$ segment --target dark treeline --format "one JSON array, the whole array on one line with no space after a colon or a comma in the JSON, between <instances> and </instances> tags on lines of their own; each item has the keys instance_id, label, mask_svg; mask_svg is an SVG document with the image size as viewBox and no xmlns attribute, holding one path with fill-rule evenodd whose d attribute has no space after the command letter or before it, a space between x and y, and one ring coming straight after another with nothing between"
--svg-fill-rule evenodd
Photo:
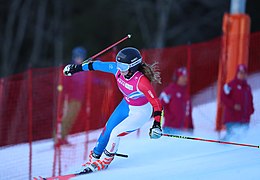
<instances>
[{"instance_id":1,"label":"dark treeline","mask_svg":"<svg viewBox=\"0 0 260 180\"><path fill-rule=\"evenodd\" d=\"M6 1L0 0L0 50L1 54L0 58L0 77L24 71L30 67L46 67L55 66L68 63L71 57L71 49L76 46L84 46L88 51L89 56L93 55L123 37L129 33L133 35L133 38L123 45L132 45L138 48L157 48L174 46L190 42L194 43L204 41L221 35L222 18L224 13L229 11L229 7L230 1L224 0L213 1L209 0L87 0L12 0ZM252 9L248 13L257 19L257 9L251 0L248 0L248 9ZM257 30L258 26L253 26L251 30Z\"/></svg>"}]
</instances>

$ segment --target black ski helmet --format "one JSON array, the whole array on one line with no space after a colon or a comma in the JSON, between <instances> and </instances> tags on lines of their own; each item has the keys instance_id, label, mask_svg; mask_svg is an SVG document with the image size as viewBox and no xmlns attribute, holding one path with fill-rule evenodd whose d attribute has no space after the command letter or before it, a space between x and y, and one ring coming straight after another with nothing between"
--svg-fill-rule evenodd
<instances>
[{"instance_id":1,"label":"black ski helmet","mask_svg":"<svg viewBox=\"0 0 260 180\"><path fill-rule=\"evenodd\" d=\"M117 64L117 68L122 71L130 70L128 71L132 72L136 72L141 64L142 62L142 57L140 53L136 48L130 47L126 47L119 51L116 57Z\"/></svg>"}]
</instances>

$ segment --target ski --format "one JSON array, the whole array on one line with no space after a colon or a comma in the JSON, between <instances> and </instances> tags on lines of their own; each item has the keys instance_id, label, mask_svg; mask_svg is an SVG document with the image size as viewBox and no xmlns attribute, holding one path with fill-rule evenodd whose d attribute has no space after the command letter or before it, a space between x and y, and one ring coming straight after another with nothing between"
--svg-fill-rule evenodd
<instances>
[{"instance_id":1,"label":"ski","mask_svg":"<svg viewBox=\"0 0 260 180\"><path fill-rule=\"evenodd\" d=\"M51 177L42 178L44 177L39 176L39 178L34 177L33 180L68 180L73 177L81 175L83 175L91 173L96 171L93 171L89 168L85 168L85 169L78 173L63 175Z\"/></svg>"},{"instance_id":2,"label":"ski","mask_svg":"<svg viewBox=\"0 0 260 180\"><path fill-rule=\"evenodd\" d=\"M39 177L39 178L34 177L34 180L69 180L71 178L76 176L76 174L66 174L68 175L63 175L51 177L44 178L40 176Z\"/></svg>"},{"instance_id":3,"label":"ski","mask_svg":"<svg viewBox=\"0 0 260 180\"><path fill-rule=\"evenodd\" d=\"M98 171L98 169L97 165L93 164L91 164L92 168L87 167L81 171L77 173L70 174L57 176L44 178L40 176L38 177L40 178L34 177L33 180L68 180L73 177L81 175L83 175L95 172L103 170L105 169L103 168L104 169L99 169ZM128 158L128 155L124 154L115 153L112 155L126 158Z\"/></svg>"}]
</instances>

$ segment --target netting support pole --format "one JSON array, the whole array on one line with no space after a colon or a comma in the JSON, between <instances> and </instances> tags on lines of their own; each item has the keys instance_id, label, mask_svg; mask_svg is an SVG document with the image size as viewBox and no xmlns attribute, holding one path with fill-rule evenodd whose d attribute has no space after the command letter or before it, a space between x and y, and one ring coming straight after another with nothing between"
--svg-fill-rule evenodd
<instances>
[{"instance_id":1,"label":"netting support pole","mask_svg":"<svg viewBox=\"0 0 260 180\"><path fill-rule=\"evenodd\" d=\"M61 111L62 107L61 105L62 101L62 92L63 88L62 84L62 80L63 72L62 74L63 67L61 66L57 68L58 74L58 78L57 83L58 81L55 91L57 91L57 98L56 123L56 137L55 141L59 141L60 140L62 135L61 136L62 126L62 115ZM58 175L61 175L61 149L60 145L56 146L56 143L55 145L54 154L53 165L53 169L52 176L56 176L55 175L56 166L58 165Z\"/></svg>"},{"instance_id":2,"label":"netting support pole","mask_svg":"<svg viewBox=\"0 0 260 180\"><path fill-rule=\"evenodd\" d=\"M31 67L28 71L28 133L29 149L29 180L33 179L32 178L32 71Z\"/></svg>"}]
</instances>

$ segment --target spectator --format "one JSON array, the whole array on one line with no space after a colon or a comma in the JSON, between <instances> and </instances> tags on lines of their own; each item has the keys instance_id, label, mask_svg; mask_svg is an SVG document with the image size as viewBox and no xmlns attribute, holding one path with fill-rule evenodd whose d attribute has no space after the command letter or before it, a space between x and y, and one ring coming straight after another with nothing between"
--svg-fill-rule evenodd
<instances>
[{"instance_id":1,"label":"spectator","mask_svg":"<svg viewBox=\"0 0 260 180\"><path fill-rule=\"evenodd\" d=\"M63 78L63 92L64 98L63 109L62 124L61 133L61 137L60 139L56 139L56 141L55 145L57 146L61 145L68 144L67 136L72 128L74 123L78 116L85 99L85 82L87 82L82 80L82 79L86 78L85 74L83 73L79 73L74 76L70 78L66 77ZM86 58L87 53L85 49L82 47L74 47L72 51L72 60L71 62L78 65L82 63Z\"/></svg>"},{"instance_id":2,"label":"spectator","mask_svg":"<svg viewBox=\"0 0 260 180\"><path fill-rule=\"evenodd\" d=\"M188 76L187 75L187 69L184 67L182 67L177 69L173 77L173 82L171 83L161 92L160 97L164 110L165 120L163 126L163 131L166 133L181 133L183 130L192 132L193 130L192 113L192 109L191 102L187 89Z\"/></svg>"},{"instance_id":3,"label":"spectator","mask_svg":"<svg viewBox=\"0 0 260 180\"><path fill-rule=\"evenodd\" d=\"M237 127L241 127L245 129L248 129L250 118L254 111L253 103L253 99L252 95L251 88L248 84L246 79L247 77L247 67L243 64L239 64L241 65L238 65L235 78L231 81L225 84L221 95L221 100L224 106L224 123L226 127L227 132L224 138L224 140L228 140L233 136L238 135L236 131Z\"/></svg>"}]
</instances>

